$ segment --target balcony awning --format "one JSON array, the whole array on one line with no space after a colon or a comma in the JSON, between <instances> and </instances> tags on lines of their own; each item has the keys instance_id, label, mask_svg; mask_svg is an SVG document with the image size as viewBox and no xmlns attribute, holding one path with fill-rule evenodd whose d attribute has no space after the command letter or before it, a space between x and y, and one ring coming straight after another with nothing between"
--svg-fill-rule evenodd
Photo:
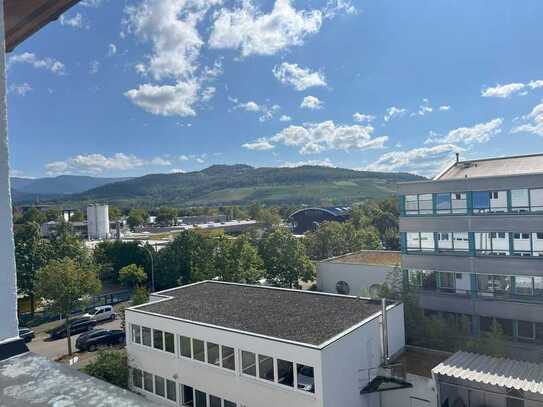
<instances>
[{"instance_id":1,"label":"balcony awning","mask_svg":"<svg viewBox=\"0 0 543 407\"><path fill-rule=\"evenodd\" d=\"M10 52L19 44L50 22L57 19L63 13L81 0L4 0L5 35L6 39L6 51Z\"/></svg>"},{"instance_id":2,"label":"balcony awning","mask_svg":"<svg viewBox=\"0 0 543 407\"><path fill-rule=\"evenodd\" d=\"M469 381L484 384L514 389L532 393L543 394L543 365L539 364L502 358L498 358L466 352L458 352L434 368L431 372L435 375Z\"/></svg>"}]
</instances>

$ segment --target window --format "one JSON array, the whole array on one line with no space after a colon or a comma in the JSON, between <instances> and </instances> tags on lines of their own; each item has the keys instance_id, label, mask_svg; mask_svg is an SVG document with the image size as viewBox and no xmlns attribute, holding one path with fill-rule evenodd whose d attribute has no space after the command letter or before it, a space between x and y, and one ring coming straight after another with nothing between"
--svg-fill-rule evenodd
<instances>
[{"instance_id":1,"label":"window","mask_svg":"<svg viewBox=\"0 0 543 407\"><path fill-rule=\"evenodd\" d=\"M154 377L155 381L155 394L159 395L157 396L165 397L165 382L164 378L155 375Z\"/></svg>"},{"instance_id":2,"label":"window","mask_svg":"<svg viewBox=\"0 0 543 407\"><path fill-rule=\"evenodd\" d=\"M432 194L422 194L418 196L419 202L419 214L432 214L433 212L433 205Z\"/></svg>"},{"instance_id":3,"label":"window","mask_svg":"<svg viewBox=\"0 0 543 407\"><path fill-rule=\"evenodd\" d=\"M164 346L163 341L163 333L161 330L157 330L153 329L153 346L156 350L157 349L163 350Z\"/></svg>"},{"instance_id":4,"label":"window","mask_svg":"<svg viewBox=\"0 0 543 407\"><path fill-rule=\"evenodd\" d=\"M451 197L451 201L452 213L457 214L463 214L467 213L467 197L466 193L453 193Z\"/></svg>"},{"instance_id":5,"label":"window","mask_svg":"<svg viewBox=\"0 0 543 407\"><path fill-rule=\"evenodd\" d=\"M268 356L262 355L258 355L259 363L259 377L263 379L271 381L275 381L274 370L274 363L273 358Z\"/></svg>"},{"instance_id":6,"label":"window","mask_svg":"<svg viewBox=\"0 0 543 407\"><path fill-rule=\"evenodd\" d=\"M202 392L198 390L195 390L195 407L207 407L207 397L206 393Z\"/></svg>"},{"instance_id":7,"label":"window","mask_svg":"<svg viewBox=\"0 0 543 407\"><path fill-rule=\"evenodd\" d=\"M530 240L531 235L530 233L520 232L515 232L513 235L513 247L514 255L520 256L527 255L531 255L531 238Z\"/></svg>"},{"instance_id":8,"label":"window","mask_svg":"<svg viewBox=\"0 0 543 407\"><path fill-rule=\"evenodd\" d=\"M543 277L533 277L534 283L534 295L537 296L543 296Z\"/></svg>"},{"instance_id":9,"label":"window","mask_svg":"<svg viewBox=\"0 0 543 407\"><path fill-rule=\"evenodd\" d=\"M233 348L225 346L222 346L222 367L230 370L235 371L235 353Z\"/></svg>"},{"instance_id":10,"label":"window","mask_svg":"<svg viewBox=\"0 0 543 407\"><path fill-rule=\"evenodd\" d=\"M151 334L151 329L147 327L142 327L142 344L146 346L151 347L152 346L151 341L152 343Z\"/></svg>"},{"instance_id":11,"label":"window","mask_svg":"<svg viewBox=\"0 0 543 407\"><path fill-rule=\"evenodd\" d=\"M142 371L139 369L134 368L132 371L132 382L133 386L138 388L142 388L143 384L143 378Z\"/></svg>"},{"instance_id":12,"label":"window","mask_svg":"<svg viewBox=\"0 0 543 407\"><path fill-rule=\"evenodd\" d=\"M502 329L505 336L510 337L512 338L514 335L513 320L508 319L496 318L496 322L499 323Z\"/></svg>"},{"instance_id":13,"label":"window","mask_svg":"<svg viewBox=\"0 0 543 407\"><path fill-rule=\"evenodd\" d=\"M205 353L204 342L200 340L194 339L192 340L193 350L193 358L196 360L200 361L205 362Z\"/></svg>"},{"instance_id":14,"label":"window","mask_svg":"<svg viewBox=\"0 0 543 407\"><path fill-rule=\"evenodd\" d=\"M522 276L516 276L515 279L515 294L520 295L526 295L530 296L533 295L533 282L532 277Z\"/></svg>"},{"instance_id":15,"label":"window","mask_svg":"<svg viewBox=\"0 0 543 407\"><path fill-rule=\"evenodd\" d=\"M193 388L189 386L183 385L182 388L182 405L185 406L194 406L194 393Z\"/></svg>"},{"instance_id":16,"label":"window","mask_svg":"<svg viewBox=\"0 0 543 407\"><path fill-rule=\"evenodd\" d=\"M490 211L490 194L487 192L472 192L473 212L476 213L486 213Z\"/></svg>"},{"instance_id":17,"label":"window","mask_svg":"<svg viewBox=\"0 0 543 407\"><path fill-rule=\"evenodd\" d=\"M153 375L150 373L144 371L143 373L144 389L147 391L152 393L153 391Z\"/></svg>"},{"instance_id":18,"label":"window","mask_svg":"<svg viewBox=\"0 0 543 407\"><path fill-rule=\"evenodd\" d=\"M420 195L405 195L405 209L406 215L412 215L433 214L433 205L432 194L424 194Z\"/></svg>"},{"instance_id":19,"label":"window","mask_svg":"<svg viewBox=\"0 0 543 407\"><path fill-rule=\"evenodd\" d=\"M177 401L177 387L175 382L170 380L166 380L166 389L167 399L173 401Z\"/></svg>"},{"instance_id":20,"label":"window","mask_svg":"<svg viewBox=\"0 0 543 407\"><path fill-rule=\"evenodd\" d=\"M529 210L529 193L528 189L518 189L514 190L511 190L511 210L515 212L525 212Z\"/></svg>"},{"instance_id":21,"label":"window","mask_svg":"<svg viewBox=\"0 0 543 407\"><path fill-rule=\"evenodd\" d=\"M244 351L242 351L242 372L247 375L256 376L256 358L255 354L250 352Z\"/></svg>"},{"instance_id":22,"label":"window","mask_svg":"<svg viewBox=\"0 0 543 407\"><path fill-rule=\"evenodd\" d=\"M478 255L509 255L510 251L509 246L509 235L504 232L485 232L481 233L477 232L474 234L475 244L475 248Z\"/></svg>"},{"instance_id":23,"label":"window","mask_svg":"<svg viewBox=\"0 0 543 407\"><path fill-rule=\"evenodd\" d=\"M136 343L141 344L141 335L140 326L138 325L132 324L131 326L132 338L132 342Z\"/></svg>"},{"instance_id":24,"label":"window","mask_svg":"<svg viewBox=\"0 0 543 407\"><path fill-rule=\"evenodd\" d=\"M442 290L447 291L455 291L455 287L456 283L455 274L451 272L440 272L439 275L439 285Z\"/></svg>"},{"instance_id":25,"label":"window","mask_svg":"<svg viewBox=\"0 0 543 407\"><path fill-rule=\"evenodd\" d=\"M434 251L435 249L434 238L434 234L431 232L421 232L420 234L420 238L421 250L424 251Z\"/></svg>"},{"instance_id":26,"label":"window","mask_svg":"<svg viewBox=\"0 0 543 407\"><path fill-rule=\"evenodd\" d=\"M180 336L180 352L181 356L185 357L190 358L192 357L191 348L191 338L184 336Z\"/></svg>"},{"instance_id":27,"label":"window","mask_svg":"<svg viewBox=\"0 0 543 407\"><path fill-rule=\"evenodd\" d=\"M168 332L164 332L164 338L165 346L164 350L171 353L175 353L175 338L173 334Z\"/></svg>"},{"instance_id":28,"label":"window","mask_svg":"<svg viewBox=\"0 0 543 407\"><path fill-rule=\"evenodd\" d=\"M224 407L236 407L236 403L230 401L224 400Z\"/></svg>"},{"instance_id":29,"label":"window","mask_svg":"<svg viewBox=\"0 0 543 407\"><path fill-rule=\"evenodd\" d=\"M213 365L220 366L219 345L215 344L216 343L207 342L207 361L208 363Z\"/></svg>"},{"instance_id":30,"label":"window","mask_svg":"<svg viewBox=\"0 0 543 407\"><path fill-rule=\"evenodd\" d=\"M477 276L478 290L482 292L489 292L497 294L505 294L511 292L511 277L509 276L488 275L478 274Z\"/></svg>"},{"instance_id":31,"label":"window","mask_svg":"<svg viewBox=\"0 0 543 407\"><path fill-rule=\"evenodd\" d=\"M437 214L446 214L451 213L451 194L449 193L440 193L436 194L436 208Z\"/></svg>"},{"instance_id":32,"label":"window","mask_svg":"<svg viewBox=\"0 0 543 407\"><path fill-rule=\"evenodd\" d=\"M209 402L209 407L222 407L222 399L212 395L210 395L209 398L210 404Z\"/></svg>"},{"instance_id":33,"label":"window","mask_svg":"<svg viewBox=\"0 0 543 407\"><path fill-rule=\"evenodd\" d=\"M316 392L315 391L314 375L314 371L313 367L297 364L296 367L297 375L297 379L298 389L312 393Z\"/></svg>"},{"instance_id":34,"label":"window","mask_svg":"<svg viewBox=\"0 0 543 407\"><path fill-rule=\"evenodd\" d=\"M406 195L405 198L405 211L407 215L418 215L418 199L417 195Z\"/></svg>"},{"instance_id":35,"label":"window","mask_svg":"<svg viewBox=\"0 0 543 407\"><path fill-rule=\"evenodd\" d=\"M530 190L530 209L532 212L536 212L543 211L543 188L539 189L534 189Z\"/></svg>"},{"instance_id":36,"label":"window","mask_svg":"<svg viewBox=\"0 0 543 407\"><path fill-rule=\"evenodd\" d=\"M532 340L535 339L535 329L534 324L533 322L525 321L517 321L517 335L519 338Z\"/></svg>"},{"instance_id":37,"label":"window","mask_svg":"<svg viewBox=\"0 0 543 407\"><path fill-rule=\"evenodd\" d=\"M294 386L293 363L285 360L277 359L277 365L278 383L287 386L292 387Z\"/></svg>"}]
</instances>

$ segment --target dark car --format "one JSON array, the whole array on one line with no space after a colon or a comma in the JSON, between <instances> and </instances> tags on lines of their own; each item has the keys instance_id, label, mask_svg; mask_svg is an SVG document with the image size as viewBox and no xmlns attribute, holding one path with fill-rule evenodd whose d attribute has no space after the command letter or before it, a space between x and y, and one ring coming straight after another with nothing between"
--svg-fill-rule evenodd
<instances>
[{"instance_id":1,"label":"dark car","mask_svg":"<svg viewBox=\"0 0 543 407\"><path fill-rule=\"evenodd\" d=\"M31 342L32 340L35 336L34 332L28 328L20 327L19 330L19 337L23 339L25 343Z\"/></svg>"},{"instance_id":2,"label":"dark car","mask_svg":"<svg viewBox=\"0 0 543 407\"><path fill-rule=\"evenodd\" d=\"M81 335L77 339L76 344L76 348L81 351L95 351L98 347L119 344L124 344L125 340L125 332L122 330L111 330L97 329Z\"/></svg>"},{"instance_id":3,"label":"dark car","mask_svg":"<svg viewBox=\"0 0 543 407\"><path fill-rule=\"evenodd\" d=\"M96 321L93 320L87 317L83 318L80 318L72 320L70 330L71 335L73 335L88 331L96 326ZM59 326L51 331L49 333L51 339L59 339L67 336L67 332L64 324Z\"/></svg>"}]
</instances>

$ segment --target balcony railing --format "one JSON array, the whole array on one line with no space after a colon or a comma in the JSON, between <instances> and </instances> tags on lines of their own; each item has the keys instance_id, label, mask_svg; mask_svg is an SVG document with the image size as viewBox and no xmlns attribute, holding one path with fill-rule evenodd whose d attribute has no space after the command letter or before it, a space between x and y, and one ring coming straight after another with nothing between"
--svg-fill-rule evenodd
<instances>
[{"instance_id":1,"label":"balcony railing","mask_svg":"<svg viewBox=\"0 0 543 407\"><path fill-rule=\"evenodd\" d=\"M504 291L496 292L498 291L490 291L470 290L442 287L438 288L418 287L417 290L420 294L424 294L438 296L446 296L450 297L453 296L465 298L471 298L479 300L500 301L505 301L527 303L543 304L543 291L538 295L521 294Z\"/></svg>"}]
</instances>

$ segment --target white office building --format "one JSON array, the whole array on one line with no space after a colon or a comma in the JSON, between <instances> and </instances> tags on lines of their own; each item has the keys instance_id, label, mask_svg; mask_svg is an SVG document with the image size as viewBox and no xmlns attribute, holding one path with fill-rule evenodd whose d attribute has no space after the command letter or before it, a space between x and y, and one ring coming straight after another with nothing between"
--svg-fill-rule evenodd
<instances>
[{"instance_id":1,"label":"white office building","mask_svg":"<svg viewBox=\"0 0 543 407\"><path fill-rule=\"evenodd\" d=\"M88 235L89 240L99 240L108 239L110 235L109 209L108 205L99 205L91 205L87 207Z\"/></svg>"},{"instance_id":2,"label":"white office building","mask_svg":"<svg viewBox=\"0 0 543 407\"><path fill-rule=\"evenodd\" d=\"M387 303L387 330L381 330L381 302L357 297L211 281L206 281L152 294L150 303L126 309L128 359L131 370L130 387L154 402L169 405L201 407L275 407L280 406L311 407L324 406L359 407L379 405L379 394L362 392L375 377L383 360L383 354L396 354L404 348L403 304Z\"/></svg>"}]
</instances>

